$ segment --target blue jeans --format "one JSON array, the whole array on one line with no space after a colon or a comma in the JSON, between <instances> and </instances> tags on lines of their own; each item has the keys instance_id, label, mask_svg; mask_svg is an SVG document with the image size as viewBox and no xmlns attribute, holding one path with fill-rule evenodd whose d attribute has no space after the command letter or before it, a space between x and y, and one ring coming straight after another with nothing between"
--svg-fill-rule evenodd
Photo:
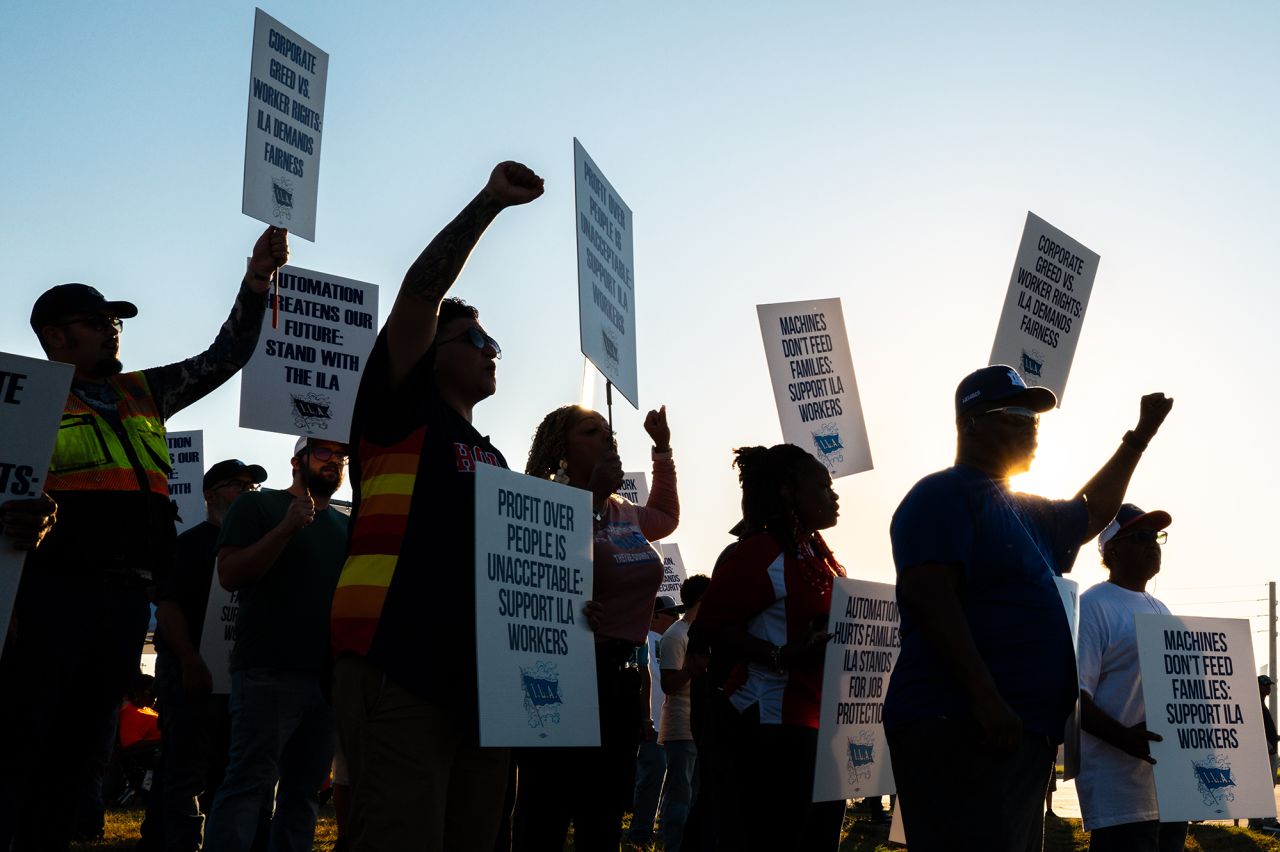
<instances>
[{"instance_id":1,"label":"blue jeans","mask_svg":"<svg viewBox=\"0 0 1280 852\"><path fill-rule=\"evenodd\" d=\"M697 749L693 740L669 740L664 743L667 761L666 779L663 789L662 824L667 852L681 852L685 825L691 804L696 793L697 783Z\"/></svg>"},{"instance_id":2,"label":"blue jeans","mask_svg":"<svg viewBox=\"0 0 1280 852\"><path fill-rule=\"evenodd\" d=\"M636 755L636 779L633 802L633 814L627 840L641 844L652 840L654 833L654 822L657 814L667 760L663 746L658 743L655 737L639 744Z\"/></svg>"},{"instance_id":3,"label":"blue jeans","mask_svg":"<svg viewBox=\"0 0 1280 852\"><path fill-rule=\"evenodd\" d=\"M319 675L262 668L232 672L230 757L226 774L215 798L206 826L204 847L212 852L247 852L253 844L264 797L276 785L275 812L272 819L268 847L271 852L310 852L319 805L318 794L329 772L335 744L335 715L323 692Z\"/></svg>"}]
</instances>

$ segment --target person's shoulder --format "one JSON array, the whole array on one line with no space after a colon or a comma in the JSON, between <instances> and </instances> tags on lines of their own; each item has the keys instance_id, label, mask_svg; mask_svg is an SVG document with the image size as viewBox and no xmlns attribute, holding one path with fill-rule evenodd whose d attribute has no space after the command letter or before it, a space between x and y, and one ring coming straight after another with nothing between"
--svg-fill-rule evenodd
<instances>
[{"instance_id":1,"label":"person's shoulder","mask_svg":"<svg viewBox=\"0 0 1280 852\"><path fill-rule=\"evenodd\" d=\"M954 466L930 474L920 479L905 495L894 513L894 519L924 508L957 504L963 501L967 489L972 488L975 479L970 470L961 466Z\"/></svg>"},{"instance_id":2,"label":"person's shoulder","mask_svg":"<svg viewBox=\"0 0 1280 852\"><path fill-rule=\"evenodd\" d=\"M966 487L970 486L974 478L970 469L957 465L925 475L909 490L903 501L949 498L960 495Z\"/></svg>"},{"instance_id":3,"label":"person's shoulder","mask_svg":"<svg viewBox=\"0 0 1280 852\"><path fill-rule=\"evenodd\" d=\"M744 538L731 553L726 553L723 557L724 562L743 563L772 562L782 552L782 548L772 534L765 532L759 532Z\"/></svg>"}]
</instances>

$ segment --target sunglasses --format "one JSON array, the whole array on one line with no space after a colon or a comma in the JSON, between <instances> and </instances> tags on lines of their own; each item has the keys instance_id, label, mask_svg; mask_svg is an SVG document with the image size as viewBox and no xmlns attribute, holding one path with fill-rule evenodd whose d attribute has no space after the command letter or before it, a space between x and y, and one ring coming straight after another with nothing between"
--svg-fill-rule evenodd
<instances>
[{"instance_id":1,"label":"sunglasses","mask_svg":"<svg viewBox=\"0 0 1280 852\"><path fill-rule=\"evenodd\" d=\"M340 464L346 464L349 459L348 451L336 450L323 446L311 446L306 451L310 453L311 457L322 462L327 462L331 460L335 460Z\"/></svg>"},{"instance_id":2,"label":"sunglasses","mask_svg":"<svg viewBox=\"0 0 1280 852\"><path fill-rule=\"evenodd\" d=\"M1158 531L1145 530L1116 536L1112 540L1117 541L1128 539L1139 543L1150 544L1163 545L1167 542L1168 536L1167 531Z\"/></svg>"},{"instance_id":3,"label":"sunglasses","mask_svg":"<svg viewBox=\"0 0 1280 852\"><path fill-rule=\"evenodd\" d=\"M90 316L67 320L54 325L61 327L76 324L83 325L95 331L107 333L113 330L120 334L123 330L124 322L121 318L100 316Z\"/></svg>"},{"instance_id":4,"label":"sunglasses","mask_svg":"<svg viewBox=\"0 0 1280 852\"><path fill-rule=\"evenodd\" d=\"M993 415L1003 415L1025 419L1028 419L1037 425L1039 421L1039 414L1029 408L1018 406L1008 406L994 409L984 412L982 416Z\"/></svg>"},{"instance_id":5,"label":"sunglasses","mask_svg":"<svg viewBox=\"0 0 1280 852\"><path fill-rule=\"evenodd\" d=\"M483 350L488 346L494 350L496 359L502 359L502 349L496 340L475 327L470 327L464 332L452 338L435 342L436 347L465 338L478 350Z\"/></svg>"}]
</instances>

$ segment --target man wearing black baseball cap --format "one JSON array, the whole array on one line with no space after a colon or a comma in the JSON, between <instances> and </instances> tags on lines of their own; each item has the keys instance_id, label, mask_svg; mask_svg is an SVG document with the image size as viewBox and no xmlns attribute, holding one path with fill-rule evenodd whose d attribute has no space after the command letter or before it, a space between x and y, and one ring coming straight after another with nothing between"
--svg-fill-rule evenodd
<instances>
[{"instance_id":1,"label":"man wearing black baseball cap","mask_svg":"<svg viewBox=\"0 0 1280 852\"><path fill-rule=\"evenodd\" d=\"M228 759L230 717L227 694L211 695L212 673L199 650L215 566L216 544L225 514L242 493L255 491L268 477L264 467L229 458L207 468L202 484L207 513L206 520L178 535L173 568L157 591L156 680L162 738L162 765L153 782L159 789L148 806L147 823L158 818L166 849L195 850L201 847L204 818L200 808L200 797L212 798L215 790L207 789L207 780L223 776Z\"/></svg>"},{"instance_id":2,"label":"man wearing black baseball cap","mask_svg":"<svg viewBox=\"0 0 1280 852\"><path fill-rule=\"evenodd\" d=\"M1057 404L1050 389L1028 387L1014 368L997 364L975 371L960 382L955 396L957 464L918 481L899 506L890 525L901 620L901 652L888 687L883 712L894 775L902 801L905 832L913 852L966 849L1033 850L1041 849L1044 799L1053 757L1078 694L1072 638L1055 579L1071 569L1079 546L1103 530L1115 516L1136 465L1173 405L1162 393L1143 397L1138 425L1124 437L1117 451L1072 500L1055 501L1010 490L1008 477L1028 470L1037 448L1038 416ZM959 789L937 784L937 766L962 767L967 781ZM967 827L958 840L956 825Z\"/></svg>"},{"instance_id":3,"label":"man wearing black baseball cap","mask_svg":"<svg viewBox=\"0 0 1280 852\"><path fill-rule=\"evenodd\" d=\"M257 345L271 274L288 259L287 232L271 226L258 238L229 317L208 349L182 362L124 373L119 346L124 323L139 312L133 303L108 299L92 287L78 283L58 285L39 296L30 315L31 326L47 356L75 367L44 488L57 504L57 523L26 561L15 606L16 630L7 644L3 694L17 694L17 687L42 697L40 702L10 702L3 712L6 729L24 731L20 741L0 754L0 850L15 836L19 849L61 850L69 847L71 802L93 773L94 735L114 711L138 662L150 617L148 588L161 579L172 559L176 533L167 482L171 468L164 421L220 386L246 363Z\"/></svg>"}]
</instances>

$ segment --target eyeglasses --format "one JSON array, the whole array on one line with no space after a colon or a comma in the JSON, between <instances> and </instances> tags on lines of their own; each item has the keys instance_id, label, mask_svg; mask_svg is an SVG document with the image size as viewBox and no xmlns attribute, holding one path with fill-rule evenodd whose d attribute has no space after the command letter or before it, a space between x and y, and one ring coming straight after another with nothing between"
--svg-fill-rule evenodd
<instances>
[{"instance_id":1,"label":"eyeglasses","mask_svg":"<svg viewBox=\"0 0 1280 852\"><path fill-rule=\"evenodd\" d=\"M84 317L76 318L53 324L59 326L65 326L73 324L81 324L97 332L107 333L113 330L120 334L123 330L124 321L116 317L99 316Z\"/></svg>"},{"instance_id":2,"label":"eyeglasses","mask_svg":"<svg viewBox=\"0 0 1280 852\"><path fill-rule=\"evenodd\" d=\"M983 416L990 415L1005 415L1024 419L1028 419L1033 423L1038 424L1039 418L1039 414L1029 408L1018 406L1001 407L983 412Z\"/></svg>"},{"instance_id":3,"label":"eyeglasses","mask_svg":"<svg viewBox=\"0 0 1280 852\"><path fill-rule=\"evenodd\" d=\"M493 349L495 353L495 358L502 359L502 349L496 340L473 326L452 338L435 342L436 347L465 338L478 350L483 350L487 346Z\"/></svg>"},{"instance_id":4,"label":"eyeglasses","mask_svg":"<svg viewBox=\"0 0 1280 852\"><path fill-rule=\"evenodd\" d=\"M346 464L349 459L349 452L341 450L336 450L323 446L313 446L306 448L312 457L319 461L324 462L334 460L341 464Z\"/></svg>"},{"instance_id":5,"label":"eyeglasses","mask_svg":"<svg viewBox=\"0 0 1280 852\"><path fill-rule=\"evenodd\" d=\"M229 480L213 486L213 489L229 488L233 488L240 492L259 491L259 484L240 480Z\"/></svg>"},{"instance_id":6,"label":"eyeglasses","mask_svg":"<svg viewBox=\"0 0 1280 852\"><path fill-rule=\"evenodd\" d=\"M1130 539L1138 543L1163 545L1167 542L1168 536L1167 531L1142 530L1122 535L1115 536L1113 540L1118 541L1126 539Z\"/></svg>"}]
</instances>

